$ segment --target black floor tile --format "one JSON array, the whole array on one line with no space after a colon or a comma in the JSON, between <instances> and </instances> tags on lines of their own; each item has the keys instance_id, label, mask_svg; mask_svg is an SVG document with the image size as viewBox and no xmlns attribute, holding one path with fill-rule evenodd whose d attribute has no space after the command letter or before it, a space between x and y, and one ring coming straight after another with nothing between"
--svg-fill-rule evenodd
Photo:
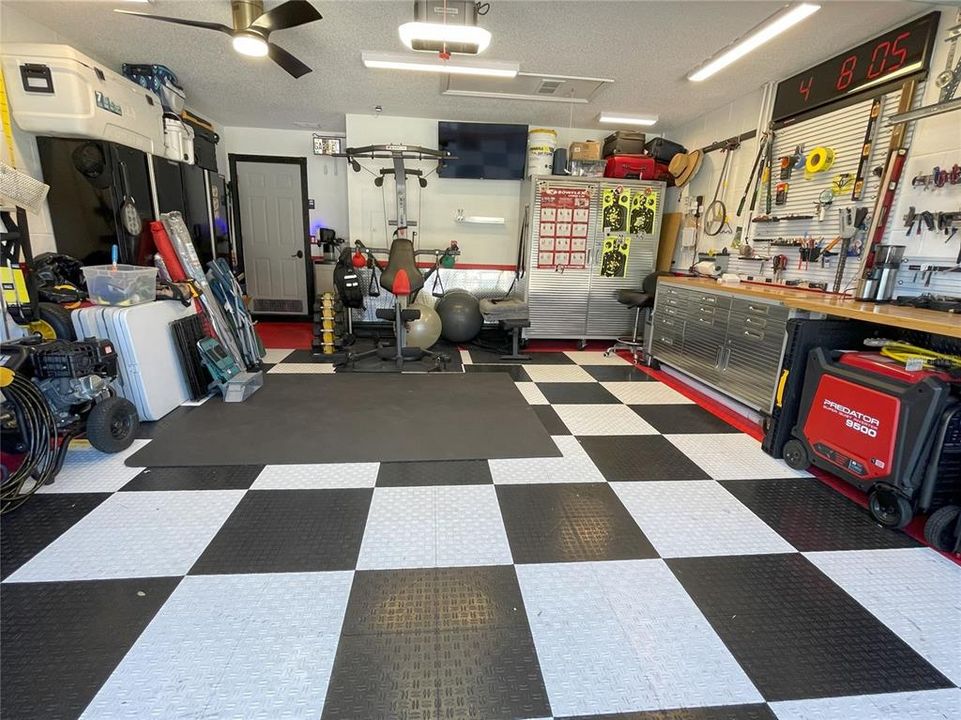
<instances>
[{"instance_id":1,"label":"black floor tile","mask_svg":"<svg viewBox=\"0 0 961 720\"><path fill-rule=\"evenodd\" d=\"M226 490L249 489L265 466L261 465L244 466L206 466L145 468L142 472L123 487L120 491L163 491Z\"/></svg>"},{"instance_id":2,"label":"black floor tile","mask_svg":"<svg viewBox=\"0 0 961 720\"><path fill-rule=\"evenodd\" d=\"M584 370L599 382L627 382L631 381L646 382L656 382L655 378L638 369L633 366L625 364L619 365L599 365L595 366L585 365L582 366Z\"/></svg>"},{"instance_id":3,"label":"black floor tile","mask_svg":"<svg viewBox=\"0 0 961 720\"><path fill-rule=\"evenodd\" d=\"M3 651L0 655L0 674L3 678L2 715L5 720L49 718L77 718L91 700L177 585L179 578L140 578L136 579L69 582L9 583L2 586L3 601L0 605L0 633L3 639Z\"/></svg>"},{"instance_id":4,"label":"black floor tile","mask_svg":"<svg viewBox=\"0 0 961 720\"><path fill-rule=\"evenodd\" d=\"M161 432L180 421L188 414L194 410L196 406L179 406L162 418L156 421L141 421L136 437L138 439L153 439Z\"/></svg>"},{"instance_id":5,"label":"black floor tile","mask_svg":"<svg viewBox=\"0 0 961 720\"><path fill-rule=\"evenodd\" d=\"M685 480L710 479L710 476L665 438L659 435L633 436L585 436L578 439L595 464L608 481Z\"/></svg>"},{"instance_id":6,"label":"black floor tile","mask_svg":"<svg viewBox=\"0 0 961 720\"><path fill-rule=\"evenodd\" d=\"M501 360L502 352L494 352L485 350L473 349L469 350L473 364L505 363L512 364L575 364L573 360L562 352L527 352L531 359L522 361L512 360Z\"/></svg>"},{"instance_id":7,"label":"black floor tile","mask_svg":"<svg viewBox=\"0 0 961 720\"><path fill-rule=\"evenodd\" d=\"M507 718L542 717L550 714L541 674L515 572L511 566L356 572L324 708L323 718Z\"/></svg>"},{"instance_id":8,"label":"black floor tile","mask_svg":"<svg viewBox=\"0 0 961 720\"><path fill-rule=\"evenodd\" d=\"M549 405L533 405L532 407L547 431L550 435L554 436L571 435L570 431L553 408Z\"/></svg>"},{"instance_id":9,"label":"black floor tile","mask_svg":"<svg viewBox=\"0 0 961 720\"><path fill-rule=\"evenodd\" d=\"M339 642L322 716L324 720L371 718L408 718L420 720L467 718L498 720L546 716L551 713L530 631L525 628L512 628L344 637Z\"/></svg>"},{"instance_id":10,"label":"black floor tile","mask_svg":"<svg viewBox=\"0 0 961 720\"><path fill-rule=\"evenodd\" d=\"M690 708L676 708L672 709L611 714L557 718L556 720L778 720L774 714L766 704L749 704L747 705L736 705Z\"/></svg>"},{"instance_id":11,"label":"black floor tile","mask_svg":"<svg viewBox=\"0 0 961 720\"><path fill-rule=\"evenodd\" d=\"M313 351L309 349L295 349L278 364L299 363L330 363L334 361L335 355L314 355Z\"/></svg>"},{"instance_id":12,"label":"black floor tile","mask_svg":"<svg viewBox=\"0 0 961 720\"><path fill-rule=\"evenodd\" d=\"M506 364L495 364L470 364L464 365L464 370L469 373L477 373L500 372L508 374L516 382L529 382L530 378L524 369L521 365Z\"/></svg>"},{"instance_id":13,"label":"black floor tile","mask_svg":"<svg viewBox=\"0 0 961 720\"><path fill-rule=\"evenodd\" d=\"M630 406L638 415L650 424L659 432L663 434L721 433L738 433L738 429L722 420L706 410L694 404L675 404L655 405L634 405Z\"/></svg>"},{"instance_id":14,"label":"black floor tile","mask_svg":"<svg viewBox=\"0 0 961 720\"><path fill-rule=\"evenodd\" d=\"M565 484L501 485L496 488L512 554L516 563L571 562L649 558L659 557L653 547L609 486L603 483Z\"/></svg>"},{"instance_id":15,"label":"black floor tile","mask_svg":"<svg viewBox=\"0 0 961 720\"><path fill-rule=\"evenodd\" d=\"M881 527L870 516L868 511L817 480L811 479L793 479L789 480L734 480L720 482L724 487L796 548L801 552L916 547L920 544L901 532Z\"/></svg>"},{"instance_id":16,"label":"black floor tile","mask_svg":"<svg viewBox=\"0 0 961 720\"><path fill-rule=\"evenodd\" d=\"M108 493L90 493L58 494L35 494L15 509L3 515L0 521L0 579L5 578L22 566L111 495Z\"/></svg>"},{"instance_id":17,"label":"black floor tile","mask_svg":"<svg viewBox=\"0 0 961 720\"><path fill-rule=\"evenodd\" d=\"M537 383L537 387L541 390L548 402L552 404L620 404L619 400L601 385L597 382L586 382L582 383Z\"/></svg>"},{"instance_id":18,"label":"black floor tile","mask_svg":"<svg viewBox=\"0 0 961 720\"><path fill-rule=\"evenodd\" d=\"M428 486L488 484L493 482L487 460L464 460L458 461L393 462L380 463L376 484L381 487Z\"/></svg>"},{"instance_id":19,"label":"black floor tile","mask_svg":"<svg viewBox=\"0 0 961 720\"><path fill-rule=\"evenodd\" d=\"M915 691L952 686L950 682L800 554L674 559L666 562L767 701Z\"/></svg>"},{"instance_id":20,"label":"black floor tile","mask_svg":"<svg viewBox=\"0 0 961 720\"><path fill-rule=\"evenodd\" d=\"M351 569L355 567L366 522L372 491L367 489L313 490L250 491L245 495L191 570L190 574L210 574L323 571Z\"/></svg>"},{"instance_id":21,"label":"black floor tile","mask_svg":"<svg viewBox=\"0 0 961 720\"><path fill-rule=\"evenodd\" d=\"M361 571L355 573L342 631L344 635L367 635L387 633L415 633L477 629L499 629L527 627L526 613L514 570L511 566Z\"/></svg>"}]
</instances>

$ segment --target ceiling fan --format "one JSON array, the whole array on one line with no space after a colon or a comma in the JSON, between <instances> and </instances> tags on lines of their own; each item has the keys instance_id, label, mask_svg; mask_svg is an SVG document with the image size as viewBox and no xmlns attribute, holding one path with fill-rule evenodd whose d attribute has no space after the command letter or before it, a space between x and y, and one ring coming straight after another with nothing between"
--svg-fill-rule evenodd
<instances>
[{"instance_id":1,"label":"ceiling fan","mask_svg":"<svg viewBox=\"0 0 961 720\"><path fill-rule=\"evenodd\" d=\"M310 72L311 68L282 48L268 40L271 32L295 27L322 19L320 14L307 0L289 0L265 13L263 0L231 0L231 7L233 27L215 23L163 16L129 10L115 9L118 13L143 17L166 22L222 32L231 36L234 49L240 53L257 57L268 56L296 79Z\"/></svg>"}]
</instances>

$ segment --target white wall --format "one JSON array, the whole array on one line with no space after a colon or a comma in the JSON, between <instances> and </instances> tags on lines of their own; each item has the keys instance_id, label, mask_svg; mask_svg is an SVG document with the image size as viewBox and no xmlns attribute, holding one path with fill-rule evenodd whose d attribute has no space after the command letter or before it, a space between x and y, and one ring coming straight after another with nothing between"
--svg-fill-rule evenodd
<instances>
[{"instance_id":1,"label":"white wall","mask_svg":"<svg viewBox=\"0 0 961 720\"><path fill-rule=\"evenodd\" d=\"M348 238L347 183L348 167L344 159L312 155L312 131L235 127L223 127L221 145L225 156L223 160L222 171L226 174L228 170L226 154L237 154L300 157L307 158L308 188L308 197L315 200L315 209L309 211L311 233L319 226L334 229L340 237Z\"/></svg>"},{"instance_id":2,"label":"white wall","mask_svg":"<svg viewBox=\"0 0 961 720\"><path fill-rule=\"evenodd\" d=\"M448 247L450 240L457 240L462 253L460 263L513 266L516 259L519 230L522 182L506 180L474 180L433 177L428 178L428 187L422 191L414 181L408 183L408 217L420 223L416 226L418 247L425 249ZM388 218L395 218L393 181L388 177L382 189L375 187L370 172L348 173L347 184L351 239L359 239L370 245L384 246L389 238L386 232L384 197L386 192ZM346 118L348 146L395 143L437 148L439 119L349 114ZM597 139L601 141L611 131L562 128L554 128L558 134L558 147L565 147L575 140ZM504 217L505 225L470 225L454 222L459 208L466 215ZM360 163L375 173L390 161L367 160ZM431 171L437 164L432 162L414 163L410 167Z\"/></svg>"}]
</instances>

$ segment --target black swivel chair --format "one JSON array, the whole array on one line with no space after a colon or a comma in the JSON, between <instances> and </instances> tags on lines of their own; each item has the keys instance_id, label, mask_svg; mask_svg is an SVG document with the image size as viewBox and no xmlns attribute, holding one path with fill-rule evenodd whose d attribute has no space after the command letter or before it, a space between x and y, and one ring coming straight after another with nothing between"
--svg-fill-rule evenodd
<instances>
[{"instance_id":1,"label":"black swivel chair","mask_svg":"<svg viewBox=\"0 0 961 720\"><path fill-rule=\"evenodd\" d=\"M672 273L661 271L656 271L647 275L644 279L640 290L627 289L619 290L617 297L618 302L635 310L635 318L632 335L628 337L618 337L613 345L604 354L608 356L621 349L629 350L636 361L643 352L644 336L638 337L641 313L644 313L645 325L654 305L658 278Z\"/></svg>"}]
</instances>

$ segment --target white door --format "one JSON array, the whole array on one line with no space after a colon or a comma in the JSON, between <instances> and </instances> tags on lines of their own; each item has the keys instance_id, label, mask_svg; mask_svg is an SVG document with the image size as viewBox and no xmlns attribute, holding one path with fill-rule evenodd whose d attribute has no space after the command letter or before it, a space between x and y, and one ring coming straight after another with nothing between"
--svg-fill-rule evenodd
<instances>
[{"instance_id":1,"label":"white door","mask_svg":"<svg viewBox=\"0 0 961 720\"><path fill-rule=\"evenodd\" d=\"M305 258L304 194L300 163L237 161L236 166L244 264L248 292L253 302L252 312L259 314L305 314L310 310L307 281L309 256Z\"/></svg>"}]
</instances>

